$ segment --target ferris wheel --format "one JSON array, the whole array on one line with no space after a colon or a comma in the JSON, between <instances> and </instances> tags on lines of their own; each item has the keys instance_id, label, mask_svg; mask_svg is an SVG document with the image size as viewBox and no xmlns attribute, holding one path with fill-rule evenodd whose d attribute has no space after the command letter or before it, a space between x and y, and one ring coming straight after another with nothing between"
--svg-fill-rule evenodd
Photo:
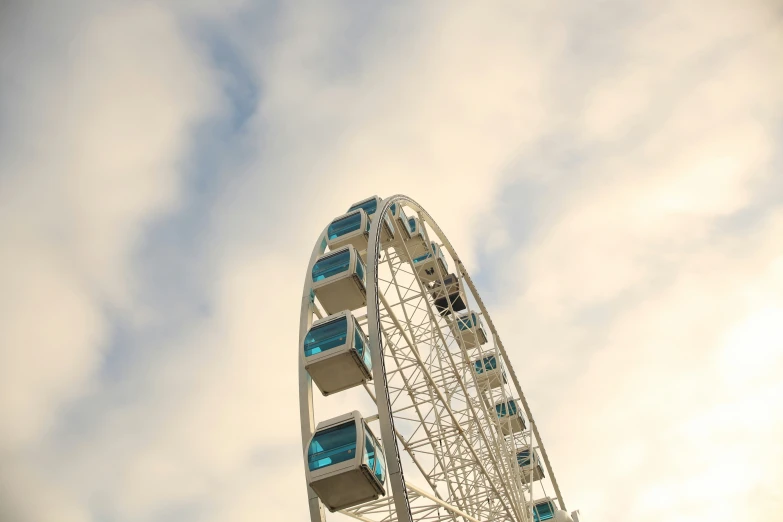
<instances>
[{"instance_id":1,"label":"ferris wheel","mask_svg":"<svg viewBox=\"0 0 783 522\"><path fill-rule=\"evenodd\" d=\"M326 510L366 522L452 521L579 522L578 510L569 515L538 430L500 337L463 263L434 219L415 200L399 195L385 199L375 196L352 205L347 213L334 219L318 238L308 266L302 299L299 351L300 410L304 465L311 522L325 522Z\"/></svg>"}]
</instances>

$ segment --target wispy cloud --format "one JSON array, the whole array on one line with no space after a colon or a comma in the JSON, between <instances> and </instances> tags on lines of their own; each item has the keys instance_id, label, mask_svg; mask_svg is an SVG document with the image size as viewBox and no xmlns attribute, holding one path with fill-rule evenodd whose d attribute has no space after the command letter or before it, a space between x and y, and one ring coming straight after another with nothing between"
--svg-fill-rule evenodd
<instances>
[{"instance_id":1,"label":"wispy cloud","mask_svg":"<svg viewBox=\"0 0 783 522\"><path fill-rule=\"evenodd\" d=\"M202 1L166 4L70 2L68 8L19 4L4 10L0 35L0 245L0 363L0 515L7 520L242 520L303 518L305 511L295 387L298 305L306 260L318 231L349 204L370 194L409 193L431 210L482 283L545 436L569 504L597 520L733 520L757 508L759 517L780 507L780 437L781 368L783 188L780 179L783 102L783 23L775 3L634 3L608 0L599 6L441 3L366 6Z\"/></svg>"}]
</instances>

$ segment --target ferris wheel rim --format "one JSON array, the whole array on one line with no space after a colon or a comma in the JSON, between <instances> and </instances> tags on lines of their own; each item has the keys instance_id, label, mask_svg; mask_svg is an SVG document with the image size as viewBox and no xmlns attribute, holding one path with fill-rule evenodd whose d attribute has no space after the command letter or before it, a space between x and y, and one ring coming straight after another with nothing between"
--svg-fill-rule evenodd
<instances>
[{"instance_id":1,"label":"ferris wheel rim","mask_svg":"<svg viewBox=\"0 0 783 522\"><path fill-rule=\"evenodd\" d=\"M398 521L413 522L403 466L400 455L389 394L383 346L381 319L381 299L383 295L379 289L378 271L381 240L382 219L373 219L370 227L366 258L367 262L367 323L370 352L375 363L372 371L375 389L375 399L378 409L378 416L388 469L389 481ZM417 212L421 219L433 229L456 264L459 274L464 280L475 299L497 343L497 349L511 375L512 382L529 420L540 448L561 509L566 508L536 425L518 380L490 316L466 268L442 229L428 212L418 202L407 196L398 194L382 200L376 210L376 216L386 216L393 204L405 204ZM303 363L300 363L299 377L300 391L300 410L303 446L306 452L308 441L314 430L312 384ZM328 225L314 247L308 268L302 299L302 314L300 320L300 345L312 320L310 305L312 299L309 275L317 258L325 252ZM325 520L322 506L317 495L308 485L308 501L312 522L320 522Z\"/></svg>"}]
</instances>

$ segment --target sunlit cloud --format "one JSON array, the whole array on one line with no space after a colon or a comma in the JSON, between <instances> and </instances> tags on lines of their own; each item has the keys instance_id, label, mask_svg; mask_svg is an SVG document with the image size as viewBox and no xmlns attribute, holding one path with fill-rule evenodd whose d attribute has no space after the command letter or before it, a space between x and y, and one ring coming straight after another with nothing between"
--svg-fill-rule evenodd
<instances>
[{"instance_id":1,"label":"sunlit cloud","mask_svg":"<svg viewBox=\"0 0 783 522\"><path fill-rule=\"evenodd\" d=\"M365 196L405 193L420 201L442 225L480 285L534 409L569 506L593 520L736 520L781 510L781 485L783 296L783 199L781 135L783 116L783 23L773 2L607 2L598 9L561 2L542 4L399 3L391 5L249 2L84 2L64 6L16 3L0 16L0 137L0 417L0 519L12 521L191 520L304 520L306 509L298 420L296 373L299 299L311 244L328 221ZM335 396L324 412L339 412L349 401Z\"/></svg>"}]
</instances>

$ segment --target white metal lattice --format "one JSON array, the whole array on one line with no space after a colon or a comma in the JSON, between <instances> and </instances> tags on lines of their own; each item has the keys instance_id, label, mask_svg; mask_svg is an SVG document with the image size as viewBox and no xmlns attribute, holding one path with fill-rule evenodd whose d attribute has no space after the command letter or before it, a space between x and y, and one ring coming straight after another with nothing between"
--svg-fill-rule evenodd
<instances>
[{"instance_id":1,"label":"white metal lattice","mask_svg":"<svg viewBox=\"0 0 783 522\"><path fill-rule=\"evenodd\" d=\"M394 219L396 241L381 246L379 219L373 219L367 251L360 252L367 261L367 310L354 312L369 340L375 365L373 382L363 387L379 413L366 417L366 421L378 424L389 467L390 491L384 498L341 511L345 516L364 521L532 521L531 501L547 496L547 490L551 485L562 510L566 508L529 408L495 327L463 264L435 221L414 201L401 195L383 200L375 217L384 215L394 202L419 219L426 242L406 243L401 225ZM443 317L434 306L432 284L423 281L411 261L424 253L431 241L443 248L464 294L467 314L475 313L488 326L486 345L469 338L469 333L457 327L452 303L447 301L449 313ZM314 248L303 293L299 343L314 320L325 315L310 290L310 269L326 247L325 231ZM314 431L314 405L312 384L300 361L300 400L304 446ZM480 382L472 368L475 361L494 354L507 381L494 388ZM513 432L510 417L498 418L495 405L514 399L521 405L520 414L527 424L523 431ZM518 465L517 452L528 448L533 466L537 464L537 453L541 453L547 477L540 481ZM326 516L315 493L308 487L311 521L323 522ZM438 271L435 283L446 287L445 274Z\"/></svg>"}]
</instances>

